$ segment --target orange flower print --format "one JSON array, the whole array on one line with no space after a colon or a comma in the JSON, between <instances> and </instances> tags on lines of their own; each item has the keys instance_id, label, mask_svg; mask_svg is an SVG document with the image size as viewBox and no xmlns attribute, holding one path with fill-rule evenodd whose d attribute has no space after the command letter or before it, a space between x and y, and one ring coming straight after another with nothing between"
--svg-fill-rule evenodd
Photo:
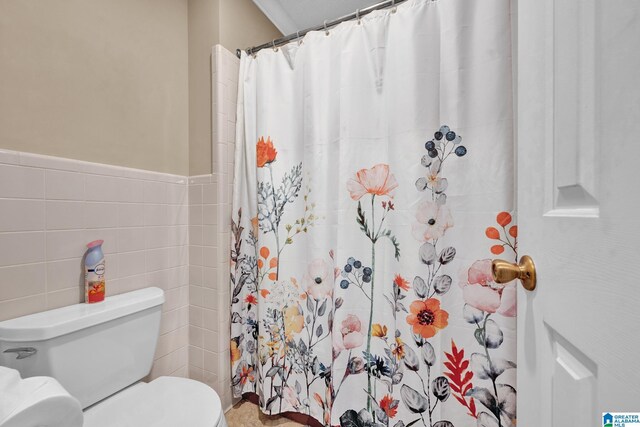
<instances>
[{"instance_id":1,"label":"orange flower print","mask_svg":"<svg viewBox=\"0 0 640 427\"><path fill-rule=\"evenodd\" d=\"M495 255L499 255L503 253L504 251L504 246L502 245L492 245L490 249L491 253Z\"/></svg>"},{"instance_id":2,"label":"orange flower print","mask_svg":"<svg viewBox=\"0 0 640 427\"><path fill-rule=\"evenodd\" d=\"M276 160L277 152L269 136L267 138L266 142L262 136L258 141L256 146L257 164L260 168L275 161Z\"/></svg>"},{"instance_id":3,"label":"orange flower print","mask_svg":"<svg viewBox=\"0 0 640 427\"><path fill-rule=\"evenodd\" d=\"M241 360L240 359L242 355L242 351L238 348L238 344L236 340L231 340L230 345L230 355L232 363L237 362L235 361Z\"/></svg>"},{"instance_id":4,"label":"orange flower print","mask_svg":"<svg viewBox=\"0 0 640 427\"><path fill-rule=\"evenodd\" d=\"M485 232L486 236L491 239L498 239L500 238L500 234L498 230L494 227L488 227Z\"/></svg>"},{"instance_id":5,"label":"orange flower print","mask_svg":"<svg viewBox=\"0 0 640 427\"><path fill-rule=\"evenodd\" d=\"M396 274L394 280L394 284L405 291L407 291L410 289L410 285L408 281L398 274Z\"/></svg>"},{"instance_id":6,"label":"orange flower print","mask_svg":"<svg viewBox=\"0 0 640 427\"><path fill-rule=\"evenodd\" d=\"M397 409L399 402L398 400L394 400L392 396L387 394L380 401L379 406L385 413L389 418L394 418L397 413Z\"/></svg>"},{"instance_id":7,"label":"orange flower print","mask_svg":"<svg viewBox=\"0 0 640 427\"><path fill-rule=\"evenodd\" d=\"M280 342L271 340L266 343L266 346L268 350L268 354L270 358L271 357L278 353L280 348Z\"/></svg>"},{"instance_id":8,"label":"orange flower print","mask_svg":"<svg viewBox=\"0 0 640 427\"><path fill-rule=\"evenodd\" d=\"M258 235L259 222L257 216L254 217L250 219L253 233L256 238Z\"/></svg>"},{"instance_id":9,"label":"orange flower print","mask_svg":"<svg viewBox=\"0 0 640 427\"><path fill-rule=\"evenodd\" d=\"M434 298L430 298L426 300L418 300L413 302L410 306L410 313L406 319L407 323L412 326L413 332L427 339L435 336L438 331L444 328L448 325L448 312L440 308L440 301Z\"/></svg>"},{"instance_id":10,"label":"orange flower print","mask_svg":"<svg viewBox=\"0 0 640 427\"><path fill-rule=\"evenodd\" d=\"M325 393L327 401L326 405L321 396L317 393L314 393L314 399L323 410L324 425L331 425L331 410L329 402L331 402L331 388L327 387Z\"/></svg>"},{"instance_id":11,"label":"orange flower print","mask_svg":"<svg viewBox=\"0 0 640 427\"><path fill-rule=\"evenodd\" d=\"M292 339L294 334L296 334L302 331L304 324L304 317L300 312L297 306L291 306L286 309L284 314L285 330L285 334L288 340Z\"/></svg>"},{"instance_id":12,"label":"orange flower print","mask_svg":"<svg viewBox=\"0 0 640 427\"><path fill-rule=\"evenodd\" d=\"M395 339L396 343L392 347L392 354L399 360L403 359L405 356L405 350L404 343L400 337L396 337Z\"/></svg>"},{"instance_id":13,"label":"orange flower print","mask_svg":"<svg viewBox=\"0 0 640 427\"><path fill-rule=\"evenodd\" d=\"M347 183L347 188L353 200L360 200L366 194L392 197L391 193L398 185L394 175L390 173L388 164L378 164L369 169L362 169L357 172L355 179L350 179Z\"/></svg>"},{"instance_id":14,"label":"orange flower print","mask_svg":"<svg viewBox=\"0 0 640 427\"><path fill-rule=\"evenodd\" d=\"M267 298L270 293L271 292L267 289L264 289L260 290L260 293L263 298Z\"/></svg>"},{"instance_id":15,"label":"orange flower print","mask_svg":"<svg viewBox=\"0 0 640 427\"><path fill-rule=\"evenodd\" d=\"M507 212L500 212L497 216L497 222L500 226L505 227L512 221L512 216Z\"/></svg>"},{"instance_id":16,"label":"orange flower print","mask_svg":"<svg viewBox=\"0 0 640 427\"><path fill-rule=\"evenodd\" d=\"M377 324L377 323L372 325L372 336L377 337L383 338L386 337L388 329L386 325Z\"/></svg>"},{"instance_id":17,"label":"orange flower print","mask_svg":"<svg viewBox=\"0 0 640 427\"><path fill-rule=\"evenodd\" d=\"M245 363L241 367L240 379L240 383L241 385L245 385L247 381L251 382L255 382L255 378L253 374L253 367L251 367Z\"/></svg>"},{"instance_id":18,"label":"orange flower print","mask_svg":"<svg viewBox=\"0 0 640 427\"><path fill-rule=\"evenodd\" d=\"M324 403L321 396L317 393L314 393L314 399L318 404L319 406L324 407Z\"/></svg>"},{"instance_id":19,"label":"orange flower print","mask_svg":"<svg viewBox=\"0 0 640 427\"><path fill-rule=\"evenodd\" d=\"M490 239L499 241L500 243L491 246L490 250L492 254L497 255L504 253L505 249L508 247L512 249L514 253L517 253L517 236L518 232L517 225L512 225L507 231L507 226L511 223L513 219L510 213L504 211L497 214L496 219L497 224L501 227L504 233L501 233L499 229L495 227L487 227L484 234ZM510 235L513 239L513 240L509 238Z\"/></svg>"},{"instance_id":20,"label":"orange flower print","mask_svg":"<svg viewBox=\"0 0 640 427\"><path fill-rule=\"evenodd\" d=\"M263 278L266 277L273 281L277 280L277 275L275 271L269 271L275 269L278 265L278 257L274 257L269 260L270 252L269 247L262 246L259 251L260 257L257 261L258 268L262 271L266 264L269 267L264 271L259 272L261 282Z\"/></svg>"}]
</instances>

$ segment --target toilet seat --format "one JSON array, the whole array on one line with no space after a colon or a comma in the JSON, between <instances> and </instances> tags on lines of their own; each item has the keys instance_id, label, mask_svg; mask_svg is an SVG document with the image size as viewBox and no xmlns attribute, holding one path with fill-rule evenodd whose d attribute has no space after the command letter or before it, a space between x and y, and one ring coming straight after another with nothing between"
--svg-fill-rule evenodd
<instances>
[{"instance_id":1,"label":"toilet seat","mask_svg":"<svg viewBox=\"0 0 640 427\"><path fill-rule=\"evenodd\" d=\"M91 407L84 412L84 427L176 427L180 426L201 427L226 427L224 420L220 399L213 389L198 381L183 378L171 377L160 377L148 383L138 383L106 399Z\"/></svg>"}]
</instances>

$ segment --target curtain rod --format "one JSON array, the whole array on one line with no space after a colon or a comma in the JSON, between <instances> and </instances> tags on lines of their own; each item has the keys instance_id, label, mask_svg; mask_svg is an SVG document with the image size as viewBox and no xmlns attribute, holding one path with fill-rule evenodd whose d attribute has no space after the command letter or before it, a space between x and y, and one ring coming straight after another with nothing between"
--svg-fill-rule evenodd
<instances>
[{"instance_id":1,"label":"curtain rod","mask_svg":"<svg viewBox=\"0 0 640 427\"><path fill-rule=\"evenodd\" d=\"M308 32L315 31L326 30L331 27L335 26L345 21L362 18L361 17L376 10L385 9L389 7L394 7L398 4L405 2L407 0L387 0L359 10L355 12L338 18L331 21L326 21L321 25L311 27L301 31L299 31L263 44L245 49L246 53L249 55L253 54L265 48L280 46L296 39L304 37ZM242 50L237 48L236 53L237 57L240 58Z\"/></svg>"}]
</instances>

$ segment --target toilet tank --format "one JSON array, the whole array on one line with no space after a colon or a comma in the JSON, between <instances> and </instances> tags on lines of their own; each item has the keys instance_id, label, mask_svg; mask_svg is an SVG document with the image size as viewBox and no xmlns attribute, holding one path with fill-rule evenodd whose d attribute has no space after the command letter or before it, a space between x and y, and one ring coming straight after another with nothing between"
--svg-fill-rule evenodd
<instances>
[{"instance_id":1,"label":"toilet tank","mask_svg":"<svg viewBox=\"0 0 640 427\"><path fill-rule=\"evenodd\" d=\"M23 378L35 376L47 376L55 378L68 392L79 400L83 409L111 395L143 378L150 372L158 339L164 294L162 289L152 287L105 298L104 302L92 304L78 304L0 322L0 365L18 370Z\"/></svg>"}]
</instances>

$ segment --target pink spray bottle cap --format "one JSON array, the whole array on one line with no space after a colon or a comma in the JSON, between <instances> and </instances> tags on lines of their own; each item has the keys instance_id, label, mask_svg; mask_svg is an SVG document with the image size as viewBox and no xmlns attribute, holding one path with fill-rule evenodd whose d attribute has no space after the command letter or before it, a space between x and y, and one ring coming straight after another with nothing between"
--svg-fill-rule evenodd
<instances>
[{"instance_id":1,"label":"pink spray bottle cap","mask_svg":"<svg viewBox=\"0 0 640 427\"><path fill-rule=\"evenodd\" d=\"M102 245L105 242L102 240L96 240L91 242L90 242L85 246L90 249L95 247L98 246Z\"/></svg>"}]
</instances>

